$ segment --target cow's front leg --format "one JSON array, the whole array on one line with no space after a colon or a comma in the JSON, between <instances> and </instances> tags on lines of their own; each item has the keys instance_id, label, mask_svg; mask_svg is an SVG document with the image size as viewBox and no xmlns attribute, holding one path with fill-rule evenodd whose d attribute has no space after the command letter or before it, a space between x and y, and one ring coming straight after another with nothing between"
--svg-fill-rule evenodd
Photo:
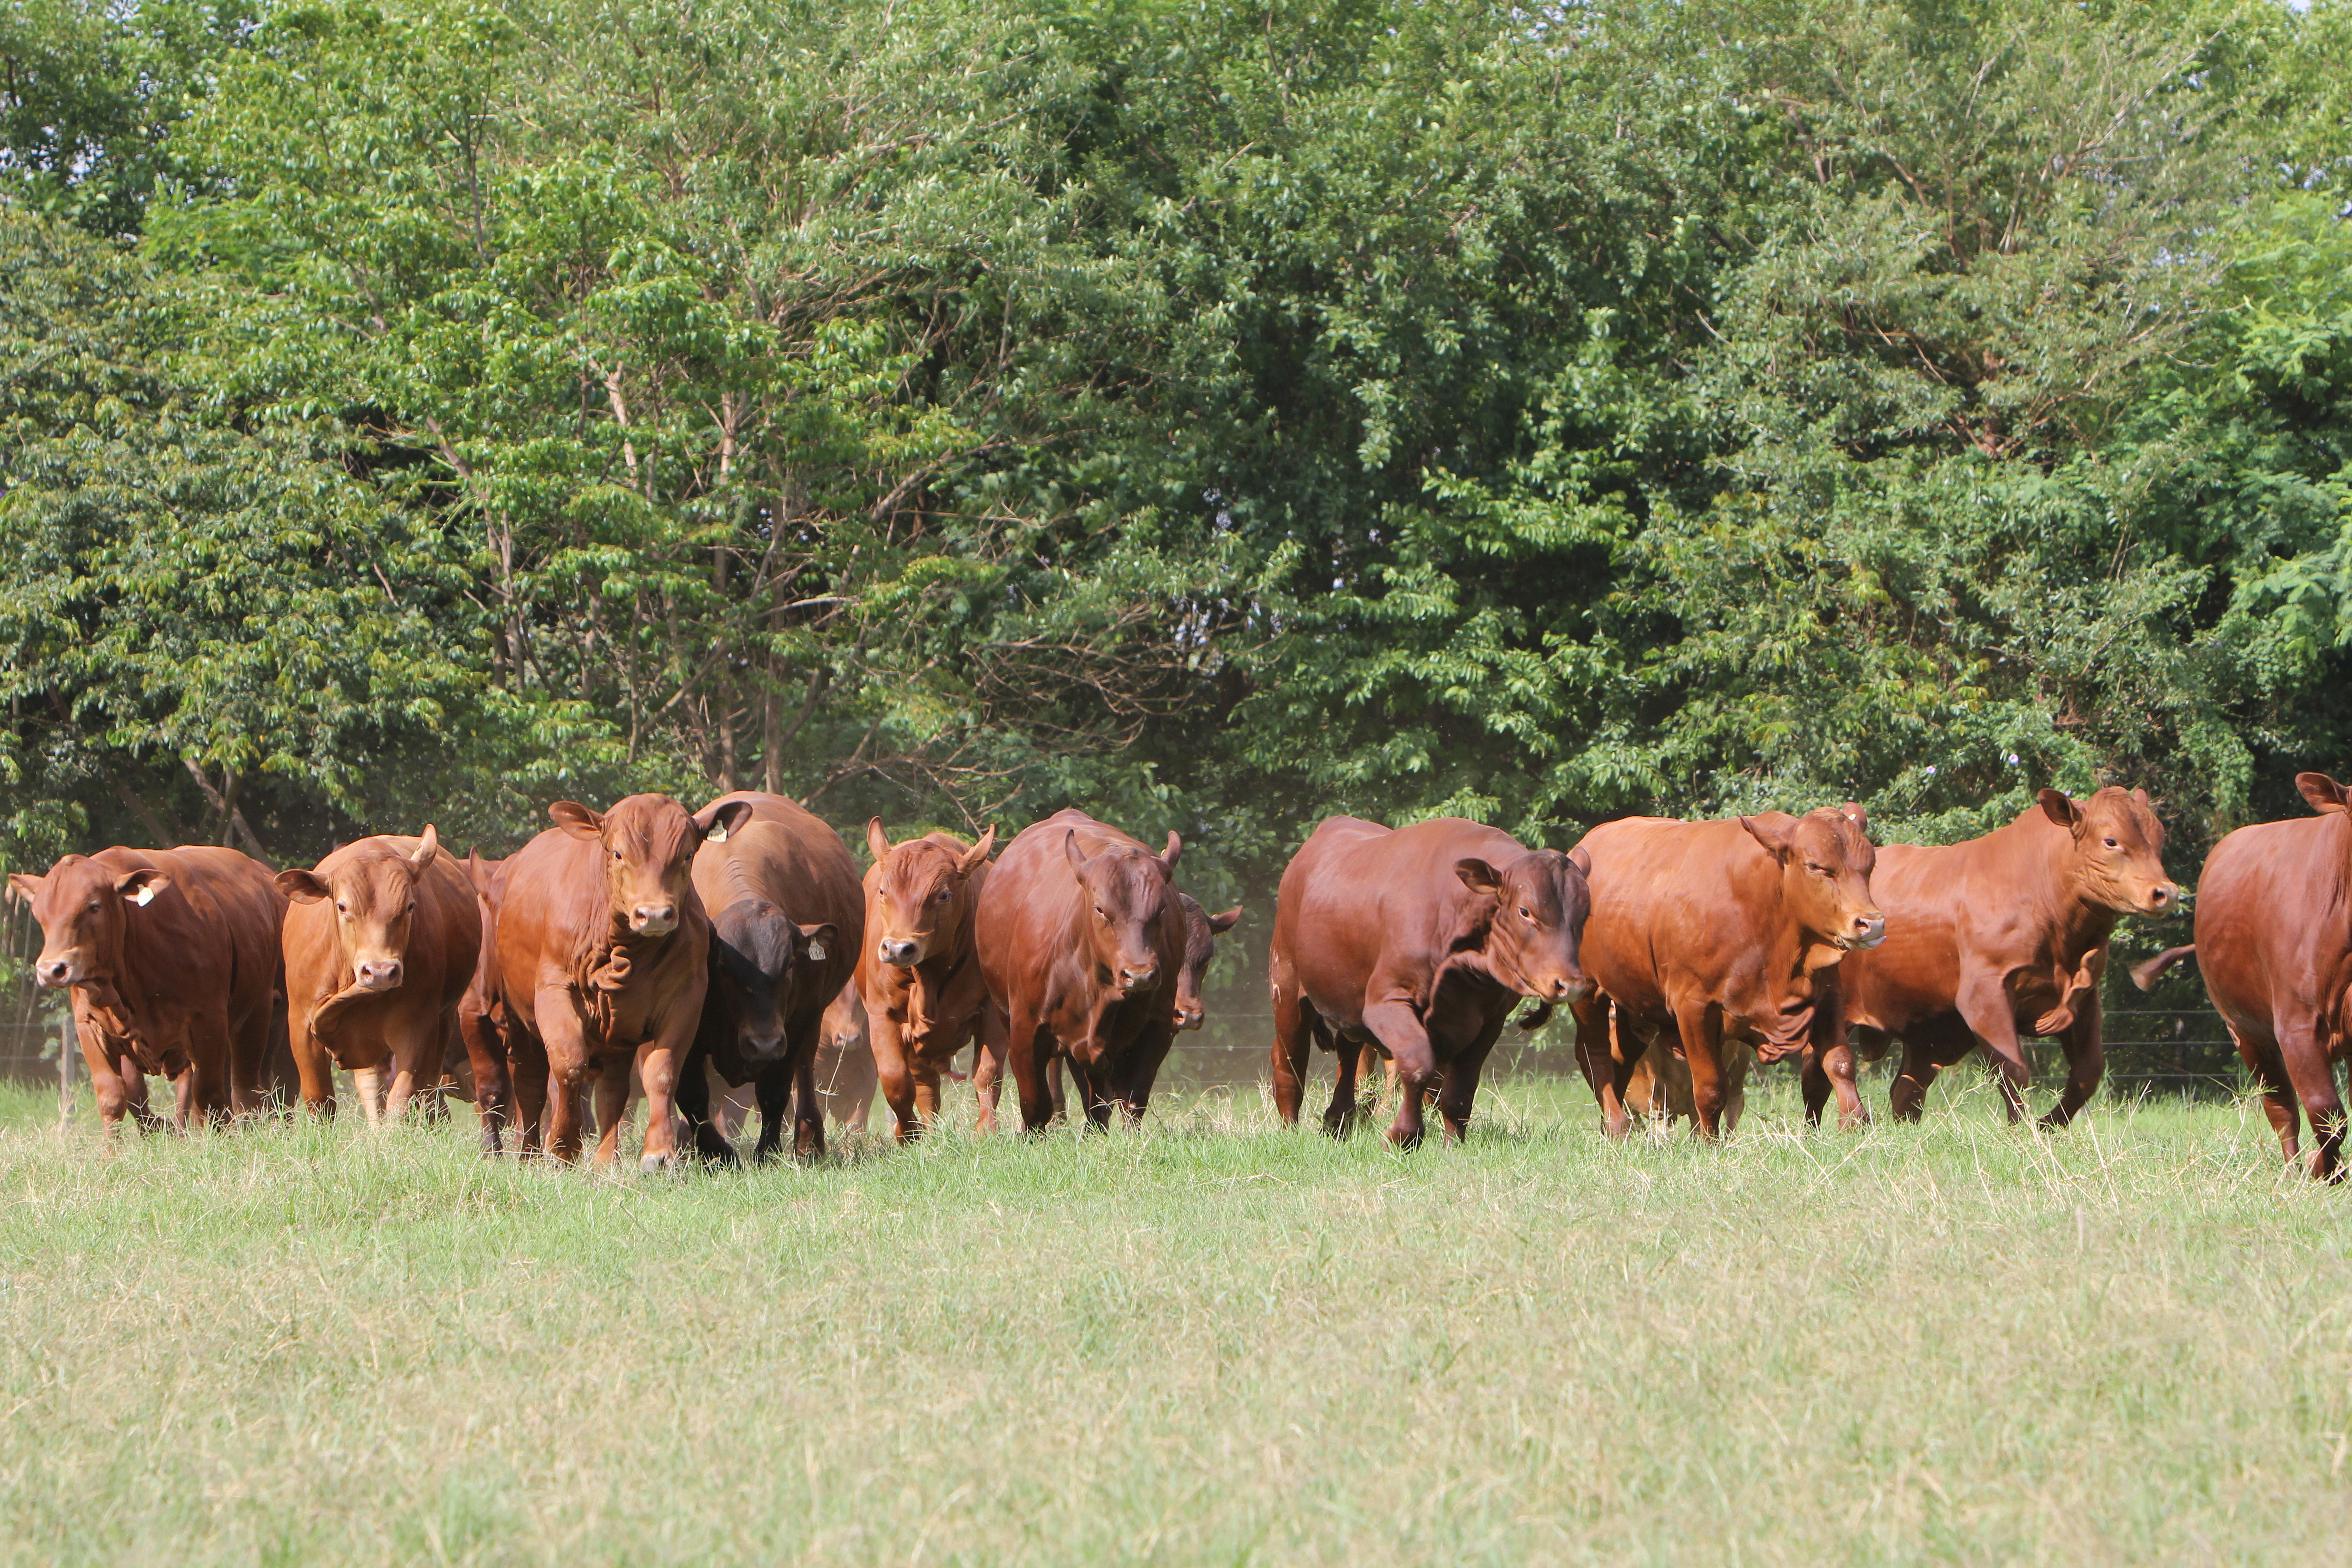
<instances>
[{"instance_id":1,"label":"cow's front leg","mask_svg":"<svg viewBox=\"0 0 2352 1568\"><path fill-rule=\"evenodd\" d=\"M647 1118L640 1170L650 1171L665 1169L677 1162L676 1098L682 1075L680 1068L690 1053L691 1039L682 1030L666 1029L658 1038L640 1046L635 1057L636 1076L643 1086L647 1104ZM707 1095L708 1080L695 1068Z\"/></svg>"},{"instance_id":2,"label":"cow's front leg","mask_svg":"<svg viewBox=\"0 0 2352 1568\"><path fill-rule=\"evenodd\" d=\"M1967 985L1958 999L1958 1009L1965 1025L1993 1062L2011 1121L2022 1121L2027 1111L2024 1092L2032 1079L2031 1068L2024 1058L2011 1001L2000 975L1994 973Z\"/></svg>"},{"instance_id":3,"label":"cow's front leg","mask_svg":"<svg viewBox=\"0 0 2352 1568\"><path fill-rule=\"evenodd\" d=\"M1507 1011L1488 1024L1470 1047L1458 1054L1444 1071L1436 1104L1449 1142L1461 1142L1465 1137L1484 1066L1509 1016Z\"/></svg>"},{"instance_id":4,"label":"cow's front leg","mask_svg":"<svg viewBox=\"0 0 2352 1568\"><path fill-rule=\"evenodd\" d=\"M761 1118L761 1131L754 1151L754 1160L763 1163L778 1156L782 1147L782 1129L791 1118L793 1079L788 1061L761 1068L753 1082Z\"/></svg>"},{"instance_id":5,"label":"cow's front leg","mask_svg":"<svg viewBox=\"0 0 2352 1568\"><path fill-rule=\"evenodd\" d=\"M601 1053L596 1060L593 1080L597 1145L594 1163L601 1169L611 1167L616 1159L621 1133L627 1118L635 1055L624 1049Z\"/></svg>"},{"instance_id":6,"label":"cow's front leg","mask_svg":"<svg viewBox=\"0 0 2352 1568\"><path fill-rule=\"evenodd\" d=\"M578 1160L583 1144L582 1124L590 1064L583 1025L568 985L541 986L534 1005L545 1060L544 1148L550 1155L567 1163Z\"/></svg>"},{"instance_id":7,"label":"cow's front leg","mask_svg":"<svg viewBox=\"0 0 2352 1568\"><path fill-rule=\"evenodd\" d=\"M824 1113L814 1083L815 1037L818 1026L812 1022L794 1044L786 1060L793 1086L794 1115L794 1158L807 1160L821 1157L824 1152ZM930 1106L926 1121L937 1119L937 1065L929 1068L931 1090Z\"/></svg>"},{"instance_id":8,"label":"cow's front leg","mask_svg":"<svg viewBox=\"0 0 2352 1568\"><path fill-rule=\"evenodd\" d=\"M1333 1097L1323 1116L1323 1127L1328 1135L1339 1140L1349 1137L1358 1116L1365 1111L1365 1097L1362 1085L1365 1059L1379 1061L1377 1051L1368 1043L1360 1047L1342 1037L1334 1054L1335 1070Z\"/></svg>"},{"instance_id":9,"label":"cow's front leg","mask_svg":"<svg viewBox=\"0 0 2352 1568\"><path fill-rule=\"evenodd\" d=\"M2095 986L2075 1005L2074 1021L2059 1037L2068 1061L2068 1080L2056 1105L2042 1119L2043 1127L2063 1129L2095 1094L2104 1078L2104 1048L2101 1003Z\"/></svg>"},{"instance_id":10,"label":"cow's front leg","mask_svg":"<svg viewBox=\"0 0 2352 1568\"><path fill-rule=\"evenodd\" d=\"M1840 1131L1850 1131L1869 1124L1869 1113L1859 1093L1855 1053L1846 1036L1842 994L1833 984L1824 984L1818 993L1801 1071L1808 1121L1817 1126L1827 1100L1833 1091L1838 1103Z\"/></svg>"},{"instance_id":11,"label":"cow's front leg","mask_svg":"<svg viewBox=\"0 0 2352 1568\"><path fill-rule=\"evenodd\" d=\"M1630 1130L1631 1121L1624 1104L1612 1036L1622 1037L1623 1029L1612 1016L1618 1012L1606 994L1594 988L1570 1005L1575 1026L1575 1056L1603 1115L1604 1131L1612 1139L1622 1139Z\"/></svg>"},{"instance_id":12,"label":"cow's front leg","mask_svg":"<svg viewBox=\"0 0 2352 1568\"><path fill-rule=\"evenodd\" d=\"M1364 1008L1363 1026L1379 1038L1396 1068L1399 1102L1394 1121L1387 1134L1391 1144L1402 1149L1416 1148L1424 1135L1424 1091L1436 1074L1434 1048L1418 1015L1409 1003L1385 1000Z\"/></svg>"},{"instance_id":13,"label":"cow's front leg","mask_svg":"<svg viewBox=\"0 0 2352 1568\"><path fill-rule=\"evenodd\" d=\"M903 1022L892 1015L887 996L880 1004L868 1000L868 1035L881 1092L892 1114L894 1141L903 1144L919 1138L925 1124L919 1104L914 1067L909 1058L909 1041ZM983 1115L993 1109L993 1093L983 1097Z\"/></svg>"},{"instance_id":14,"label":"cow's front leg","mask_svg":"<svg viewBox=\"0 0 2352 1568\"><path fill-rule=\"evenodd\" d=\"M1685 1004L1676 1009L1676 1025L1691 1081L1692 1110L1695 1135L1709 1142L1721 1137L1723 1114L1727 1096L1722 1060L1722 1025L1719 1008L1705 1000Z\"/></svg>"}]
</instances>

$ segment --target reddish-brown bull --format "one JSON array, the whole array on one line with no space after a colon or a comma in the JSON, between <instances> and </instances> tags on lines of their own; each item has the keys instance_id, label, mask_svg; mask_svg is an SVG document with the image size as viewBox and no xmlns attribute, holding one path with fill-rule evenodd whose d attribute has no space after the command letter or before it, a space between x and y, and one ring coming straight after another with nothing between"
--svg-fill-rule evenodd
<instances>
[{"instance_id":1,"label":"reddish-brown bull","mask_svg":"<svg viewBox=\"0 0 2352 1568\"><path fill-rule=\"evenodd\" d=\"M91 856L66 855L44 876L12 874L8 885L28 903L45 935L34 976L44 988L69 988L75 1025L105 1126L114 1132L127 1110L146 1131L163 1126L149 1106L146 1074L167 1076L175 1086L174 1124L184 1132L196 1114L212 1121L263 1107L268 1065L281 1027L277 1005L283 987L279 933L286 905L267 868L235 850L211 847L142 851L116 846Z\"/></svg>"},{"instance_id":2,"label":"reddish-brown bull","mask_svg":"<svg viewBox=\"0 0 2352 1568\"><path fill-rule=\"evenodd\" d=\"M2132 971L2142 990L2181 957L2196 956L2210 999L2258 1084L2284 1159L2292 1163L2300 1155L2300 1115L2308 1114L2316 1141L2306 1168L2318 1180L2342 1181L2346 1118L2336 1079L2336 1063L2352 1053L2352 794L2327 774L2298 773L2297 786L2318 816L2248 826L2225 836L2207 858L2197 892L2192 945L2170 949Z\"/></svg>"},{"instance_id":3,"label":"reddish-brown bull","mask_svg":"<svg viewBox=\"0 0 2352 1568\"><path fill-rule=\"evenodd\" d=\"M404 1114L413 1097L437 1085L448 1043L456 1030L457 1003L471 978L484 935L476 890L428 825L421 837L372 837L343 847L310 869L288 869L274 879L277 889L292 901L282 929L290 1043L305 1101L314 1112L334 1114L333 1067L351 1070L369 1124Z\"/></svg>"},{"instance_id":4,"label":"reddish-brown bull","mask_svg":"<svg viewBox=\"0 0 2352 1568\"><path fill-rule=\"evenodd\" d=\"M940 1082L958 1053L979 1036L989 996L974 951L972 915L989 879L996 829L988 827L975 845L940 831L892 844L878 816L868 824L867 841L875 858L864 879L867 939L856 950L856 984L864 1001L875 1071L892 1114L894 1137L907 1142L940 1115ZM995 1096L982 1096L979 1119L982 1131L994 1128Z\"/></svg>"},{"instance_id":5,"label":"reddish-brown bull","mask_svg":"<svg viewBox=\"0 0 2352 1568\"><path fill-rule=\"evenodd\" d=\"M1195 900L1181 891L1174 896L1185 921L1184 955L1180 967L1171 1018L1175 1032L1197 1030L1203 1026L1206 1010L1200 985L1214 955L1216 937L1230 930L1243 912L1241 906L1219 915L1210 916ZM980 1125L983 1131L992 1128L1001 1089L1001 1065L984 1049L976 1054L972 1079L981 1108ZM1058 1058L1046 1064L1055 1118L1066 1114L1066 1090Z\"/></svg>"},{"instance_id":6,"label":"reddish-brown bull","mask_svg":"<svg viewBox=\"0 0 2352 1568\"><path fill-rule=\"evenodd\" d=\"M1423 1136L1424 1091L1443 1076L1436 1103L1448 1138L1464 1136L1486 1058L1520 997L1539 1004L1528 1026L1590 989L1580 951L1590 905L1584 855L1528 848L1499 830L1458 818L1433 819L1396 830L1349 816L1322 822L1290 862L1280 884L1269 972L1276 1030L1271 1072L1276 1109L1286 1123L1298 1120L1310 1051L1317 1043L1338 1057L1336 1092L1323 1121L1328 1131L1344 1136L1357 1113L1358 1046L1371 1042L1396 1066L1399 1107L1387 1136L1394 1145L1414 1147Z\"/></svg>"},{"instance_id":7,"label":"reddish-brown bull","mask_svg":"<svg viewBox=\"0 0 2352 1568\"><path fill-rule=\"evenodd\" d=\"M1144 1114L1157 1073L1173 1039L1173 994L1184 945L1183 921L1169 879L1182 845L1173 831L1158 857L1131 837L1076 810L1066 810L1022 832L1000 856L976 901L976 953L991 1002L989 1050L1010 1065L1026 1130L1041 1131L1055 1115L1048 1072L1053 1057L1066 1058L1093 1126L1106 1127L1116 1106L1132 1125Z\"/></svg>"},{"instance_id":8,"label":"reddish-brown bull","mask_svg":"<svg viewBox=\"0 0 2352 1568\"><path fill-rule=\"evenodd\" d=\"M824 1126L813 1077L819 1028L825 1010L854 973L864 929L864 904L854 862L835 830L792 800L758 792L737 792L709 805L705 814L742 810L749 817L736 831L705 844L694 858L693 881L712 922L709 984L694 1045L695 1062L680 1078L677 1103L693 1129L698 1152L709 1158L733 1160L734 1147L710 1123L706 1061L730 1086L753 1084L762 1120L755 1157L769 1160L781 1149L784 1121L793 1121L794 1153L804 1158L823 1152Z\"/></svg>"},{"instance_id":9,"label":"reddish-brown bull","mask_svg":"<svg viewBox=\"0 0 2352 1568\"><path fill-rule=\"evenodd\" d=\"M1730 1052L1750 1046L1766 1063L1810 1048L1807 1084L1832 1070L1832 1050L1845 1047L1834 968L1848 952L1880 942L1887 926L1871 894L1874 857L1862 807L1852 805L1796 817L1778 812L1709 823L1634 817L1601 825L1585 837L1593 912L1584 936L1584 963L1599 989L1576 1005L1578 1058L1613 1137L1629 1130L1624 1095L1643 1054L1660 1044L1682 1056L1688 1070L1694 1130L1705 1138L1719 1137L1729 1096Z\"/></svg>"},{"instance_id":10,"label":"reddish-brown bull","mask_svg":"<svg viewBox=\"0 0 2352 1568\"><path fill-rule=\"evenodd\" d=\"M549 807L556 826L538 836L509 859L497 921L499 982L513 1036L516 1100L523 1121L543 1126L546 1152L567 1162L580 1154L584 1096L592 1073L595 1076L600 1164L613 1162L630 1092L633 1059L650 1110L642 1163L648 1169L675 1158L674 1095L702 1012L709 978L709 922L691 880L693 856L707 837L724 837L751 816L741 804L716 804L693 817L666 795L627 796L603 815L566 800Z\"/></svg>"},{"instance_id":11,"label":"reddish-brown bull","mask_svg":"<svg viewBox=\"0 0 2352 1568\"><path fill-rule=\"evenodd\" d=\"M2179 908L2179 891L2160 863L2163 830L2143 793L2109 786L2077 803L2052 788L2009 825L1977 838L1947 847L1880 847L1871 885L1889 930L1883 944L1847 955L1838 984L1858 1055L1876 1060L1895 1037L1904 1042L1903 1068L1891 1087L1891 1111L1899 1120L1916 1120L1937 1073L1980 1046L1997 1068L2011 1120L2021 1117L2030 1074L2020 1036L2057 1037L2070 1063L2067 1084L2043 1124L2063 1128L2097 1090L2104 1067L2100 988L2113 930L2122 914L2164 915ZM1861 1117L1851 1069L1806 1092L1808 1115L1818 1120L1828 1089L1835 1088L1843 1122Z\"/></svg>"}]
</instances>

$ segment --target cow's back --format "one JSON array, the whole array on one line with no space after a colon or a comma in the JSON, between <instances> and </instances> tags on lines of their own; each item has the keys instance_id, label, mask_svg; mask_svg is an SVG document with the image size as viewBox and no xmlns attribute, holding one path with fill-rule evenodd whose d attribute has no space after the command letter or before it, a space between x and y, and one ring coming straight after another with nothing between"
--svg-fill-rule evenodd
<instances>
[{"instance_id":1,"label":"cow's back","mask_svg":"<svg viewBox=\"0 0 2352 1568\"><path fill-rule=\"evenodd\" d=\"M2340 1052L2347 1031L2345 992L2352 964L2352 820L2338 811L2325 816L2254 825L2238 829L2218 843L2205 864L2197 895L2193 932L2198 963L2216 1009L2232 1027L2269 1038L2277 1021L2304 1014L2318 1019L2325 1045Z\"/></svg>"},{"instance_id":2,"label":"cow's back","mask_svg":"<svg viewBox=\"0 0 2352 1568\"><path fill-rule=\"evenodd\" d=\"M191 963L184 983L197 988L225 983L231 1021L248 1020L269 1010L282 983L281 928L289 900L276 889L270 869L236 850L214 847L191 847L171 850L143 852L143 857L171 875L203 922L219 933L218 950L226 965L215 971L207 964Z\"/></svg>"}]
</instances>

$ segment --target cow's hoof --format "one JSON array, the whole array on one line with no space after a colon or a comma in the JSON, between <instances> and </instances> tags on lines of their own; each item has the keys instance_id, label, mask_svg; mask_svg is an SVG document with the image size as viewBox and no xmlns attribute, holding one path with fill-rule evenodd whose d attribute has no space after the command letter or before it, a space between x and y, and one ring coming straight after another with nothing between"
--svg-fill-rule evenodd
<instances>
[{"instance_id":1,"label":"cow's hoof","mask_svg":"<svg viewBox=\"0 0 2352 1568\"><path fill-rule=\"evenodd\" d=\"M641 1173L652 1174L663 1173L674 1168L674 1159L667 1154L647 1153L641 1156L640 1166Z\"/></svg>"}]
</instances>

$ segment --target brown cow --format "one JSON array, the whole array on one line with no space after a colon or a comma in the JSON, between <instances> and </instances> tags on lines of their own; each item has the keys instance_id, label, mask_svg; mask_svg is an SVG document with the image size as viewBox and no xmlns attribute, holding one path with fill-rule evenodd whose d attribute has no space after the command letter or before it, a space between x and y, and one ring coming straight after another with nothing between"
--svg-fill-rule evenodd
<instances>
[{"instance_id":1,"label":"brown cow","mask_svg":"<svg viewBox=\"0 0 2352 1568\"><path fill-rule=\"evenodd\" d=\"M333 1115L332 1069L337 1065L352 1072L369 1124L404 1115L413 1097L438 1084L447 1043L457 1030L458 1001L470 981L483 937L476 889L428 824L421 837L379 836L362 839L331 853L314 868L279 872L274 885L293 902L282 928L290 1042L305 1101L313 1111Z\"/></svg>"},{"instance_id":2,"label":"brown cow","mask_svg":"<svg viewBox=\"0 0 2352 1568\"><path fill-rule=\"evenodd\" d=\"M828 1007L822 1020L814 1074L818 1096L825 1110L850 1134L866 1131L878 1081L877 1064L871 1048L867 1010L854 979Z\"/></svg>"},{"instance_id":3,"label":"brown cow","mask_svg":"<svg viewBox=\"0 0 2352 1568\"><path fill-rule=\"evenodd\" d=\"M1591 858L1591 920L1585 932L1584 964L1600 990L1576 1005L1578 1060L1601 1105L1609 1135L1622 1136L1630 1126L1623 1098L1643 1054L1661 1043L1683 1055L1690 1077L1694 1131L1706 1139L1719 1137L1729 1096L1729 1053L1748 1045L1768 1063L1811 1047L1817 1072L1830 1071L1830 1050L1844 1045L1834 969L1845 953L1880 942L1887 924L1872 900L1873 851L1862 806L1851 805L1796 817L1781 812L1710 822L1630 817L1596 826L1580 843Z\"/></svg>"},{"instance_id":4,"label":"brown cow","mask_svg":"<svg viewBox=\"0 0 2352 1568\"><path fill-rule=\"evenodd\" d=\"M856 984L863 998L875 1070L892 1113L894 1137L904 1143L939 1116L940 1079L964 1045L978 1038L989 995L974 951L972 915L989 879L996 829L990 826L975 845L940 831L891 844L879 816L868 821L867 841L875 861L865 876L866 938L856 949ZM997 1099L992 1091L981 1099L980 1127L992 1131Z\"/></svg>"},{"instance_id":5,"label":"brown cow","mask_svg":"<svg viewBox=\"0 0 2352 1568\"><path fill-rule=\"evenodd\" d=\"M69 987L75 1025L105 1125L113 1133L128 1110L144 1131L159 1131L163 1121L149 1108L146 1074L165 1075L175 1086L174 1125L184 1133L195 1114L212 1121L263 1107L265 1073L278 1038L282 974L279 931L286 906L266 867L236 851L213 847L147 851L114 846L93 856L67 855L44 876L12 874L8 885L30 905L45 936L34 975L43 988Z\"/></svg>"},{"instance_id":6,"label":"brown cow","mask_svg":"<svg viewBox=\"0 0 2352 1568\"><path fill-rule=\"evenodd\" d=\"M1589 907L1584 855L1528 849L1507 834L1463 818L1438 818L1397 829L1339 816L1324 821L1293 858L1281 879L1268 973L1276 1028L1271 1072L1276 1110L1286 1123L1297 1121L1311 1049L1317 1044L1339 1056L1335 1095L1323 1121L1328 1131L1344 1136L1357 1113L1358 1046L1374 1042L1397 1067L1398 1109L1387 1136L1393 1144L1412 1148L1423 1136L1424 1091L1443 1074L1437 1104L1447 1137L1464 1136L1486 1058L1520 997L1538 1003L1528 1027L1590 988L1579 953Z\"/></svg>"},{"instance_id":7,"label":"brown cow","mask_svg":"<svg viewBox=\"0 0 2352 1568\"><path fill-rule=\"evenodd\" d=\"M1875 1060L1896 1037L1905 1042L1902 1069L1891 1087L1891 1110L1898 1120L1916 1120L1937 1073L1980 1046L1997 1067L2011 1121L2021 1119L2031 1074L2020 1045L2021 1035L2059 1037L2070 1064L2067 1084L2043 1125L2064 1127L2097 1090L2104 1065L2099 989L2113 930L2122 914L2162 915L2179 908L2179 891L2160 863L2163 831L2143 792L2108 786L2079 803L2051 788L2011 823L1982 837L1946 847L1880 847L1871 886L1889 925L1884 943L1844 959L1838 983L1858 1054ZM1828 1088L1835 1087L1843 1121L1857 1119L1862 1109L1849 1071L1806 1091L1808 1115L1818 1120Z\"/></svg>"},{"instance_id":8,"label":"brown cow","mask_svg":"<svg viewBox=\"0 0 2352 1568\"><path fill-rule=\"evenodd\" d=\"M1210 916L1195 900L1181 891L1174 896L1185 920L1184 956L1180 967L1171 1018L1174 1030L1180 1033L1202 1028L1206 1011L1200 986L1214 953L1215 938L1233 928L1244 911L1240 906L1219 915ZM981 1105L980 1125L983 1131L992 1128L1001 1088L1000 1066L984 1049L976 1054L972 1078ZM1066 1112L1066 1091L1058 1058L1047 1063L1050 1093L1055 1119Z\"/></svg>"},{"instance_id":9,"label":"brown cow","mask_svg":"<svg viewBox=\"0 0 2352 1568\"><path fill-rule=\"evenodd\" d=\"M2299 1113L2308 1113L2317 1141L2307 1167L2318 1180L2342 1181L2345 1114L2336 1080L2335 1063L2352 1053L2352 934L2344 912L2352 896L2352 794L2327 774L2298 773L2297 786L2318 816L2242 826L2217 844L2205 863L2197 894L2192 944L2168 950L2132 972L2143 990L2182 956L2197 956L2210 997L2263 1091L2265 1111L2289 1163L2299 1156Z\"/></svg>"},{"instance_id":10,"label":"brown cow","mask_svg":"<svg viewBox=\"0 0 2352 1568\"><path fill-rule=\"evenodd\" d=\"M1117 1106L1130 1124L1139 1121L1174 1034L1173 995L1184 945L1183 921L1169 879L1182 846L1173 831L1158 857L1125 834L1075 810L1065 810L1019 834L999 858L976 901L976 952L990 1000L988 1052L1007 1064L1018 1090L1025 1130L1041 1131L1055 1115L1048 1070L1054 1056L1066 1058L1093 1126L1103 1129Z\"/></svg>"},{"instance_id":11,"label":"brown cow","mask_svg":"<svg viewBox=\"0 0 2352 1568\"><path fill-rule=\"evenodd\" d=\"M694 858L693 882L711 920L710 981L694 1045L695 1062L678 1082L677 1105L693 1129L698 1153L719 1160L735 1159L732 1144L709 1124L709 1082L699 1065L706 1061L728 1085L754 1084L762 1121L755 1157L769 1160L779 1151L788 1110L794 1124L793 1152L804 1158L824 1152L824 1117L813 1079L819 1026L826 1009L855 972L866 918L855 864L835 831L805 809L780 795L739 791L711 803L705 812L742 809L750 818L734 832L704 845Z\"/></svg>"},{"instance_id":12,"label":"brown cow","mask_svg":"<svg viewBox=\"0 0 2352 1568\"><path fill-rule=\"evenodd\" d=\"M499 983L511 1029L518 1111L525 1123L543 1125L546 1152L569 1162L580 1153L583 1102L592 1070L595 1075L600 1164L613 1162L630 1092L632 1058L650 1107L642 1165L656 1168L675 1158L674 1096L701 1016L709 973L709 923L691 879L693 856L707 837L723 838L751 817L749 805L718 803L691 817L669 796L638 794L600 814L566 800L548 808L556 826L536 837L508 861L497 922Z\"/></svg>"}]
</instances>

